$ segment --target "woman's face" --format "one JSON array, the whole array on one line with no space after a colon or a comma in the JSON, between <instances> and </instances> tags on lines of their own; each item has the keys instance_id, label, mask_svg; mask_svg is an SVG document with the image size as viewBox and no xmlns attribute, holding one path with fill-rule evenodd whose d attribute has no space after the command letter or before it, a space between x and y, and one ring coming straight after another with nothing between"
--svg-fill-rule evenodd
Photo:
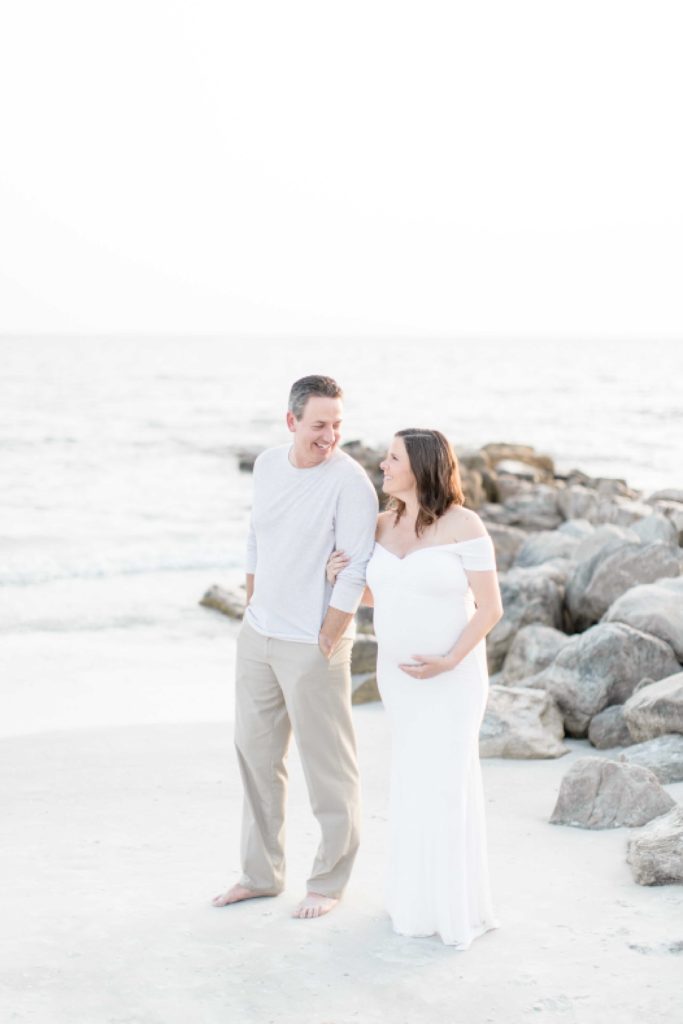
<instances>
[{"instance_id":1,"label":"woman's face","mask_svg":"<svg viewBox=\"0 0 683 1024\"><path fill-rule=\"evenodd\" d=\"M390 496L401 497L416 490L416 481L411 469L409 459L403 439L399 437L394 437L385 458L380 465L384 475L383 484L383 492Z\"/></svg>"}]
</instances>

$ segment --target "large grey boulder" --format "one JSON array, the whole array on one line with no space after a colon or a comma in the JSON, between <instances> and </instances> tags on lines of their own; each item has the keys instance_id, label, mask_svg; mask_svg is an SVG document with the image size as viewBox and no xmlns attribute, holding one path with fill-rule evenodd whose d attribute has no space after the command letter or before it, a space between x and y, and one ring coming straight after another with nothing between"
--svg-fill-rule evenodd
<instances>
[{"instance_id":1,"label":"large grey boulder","mask_svg":"<svg viewBox=\"0 0 683 1024\"><path fill-rule=\"evenodd\" d=\"M638 536L643 543L651 543L658 540L675 547L678 543L678 532L673 522L660 512L653 512L650 516L646 517L635 523L630 527Z\"/></svg>"},{"instance_id":2,"label":"large grey boulder","mask_svg":"<svg viewBox=\"0 0 683 1024\"><path fill-rule=\"evenodd\" d=\"M624 826L641 826L671 809L675 802L663 788L653 773L639 766L595 757L585 757L576 760L562 780L556 804L550 819L551 823L594 829L616 828Z\"/></svg>"},{"instance_id":3,"label":"large grey boulder","mask_svg":"<svg viewBox=\"0 0 683 1024\"><path fill-rule=\"evenodd\" d=\"M650 544L624 544L612 549L603 549L586 562L579 564L568 582L566 592L566 604L576 630L582 630L598 621L618 597L634 586L644 583L650 583L663 577L678 577L680 570L677 552L667 544L658 541Z\"/></svg>"},{"instance_id":4,"label":"large grey boulder","mask_svg":"<svg viewBox=\"0 0 683 1024\"><path fill-rule=\"evenodd\" d=\"M653 772L662 784L670 784L683 780L683 734L673 733L659 736L647 741L633 745L627 750L619 755L619 759L647 768Z\"/></svg>"},{"instance_id":5,"label":"large grey boulder","mask_svg":"<svg viewBox=\"0 0 683 1024\"><path fill-rule=\"evenodd\" d=\"M603 617L604 622L622 622L642 631L652 634L668 642L676 653L679 661L683 662L683 577L659 579L654 583L635 586L628 590L611 605Z\"/></svg>"},{"instance_id":6,"label":"large grey boulder","mask_svg":"<svg viewBox=\"0 0 683 1024\"><path fill-rule=\"evenodd\" d=\"M550 456L538 452L531 446L498 442L486 444L481 450L482 454L487 458L493 467L497 467L502 460L514 460L534 467L540 470L548 481L553 481L555 469L553 460Z\"/></svg>"},{"instance_id":7,"label":"large grey boulder","mask_svg":"<svg viewBox=\"0 0 683 1024\"><path fill-rule=\"evenodd\" d=\"M576 483L558 491L557 500L559 510L565 519L583 519L591 521L596 517L599 499L595 491L587 486Z\"/></svg>"},{"instance_id":8,"label":"large grey boulder","mask_svg":"<svg viewBox=\"0 0 683 1024\"><path fill-rule=\"evenodd\" d=\"M571 736L585 736L591 719L606 706L624 702L631 696L639 682L646 677L657 680L672 674L679 666L671 647L664 641L619 623L601 623L581 634L571 637L547 668L526 681L526 685L547 690L556 701L564 716L565 728Z\"/></svg>"},{"instance_id":9,"label":"large grey boulder","mask_svg":"<svg viewBox=\"0 0 683 1024\"><path fill-rule=\"evenodd\" d=\"M566 570L559 569L556 563L547 563L541 566L526 568L514 568L499 577L504 614L487 637L487 648L491 673L501 668L513 638L522 627L535 622L557 628L562 627L564 585Z\"/></svg>"},{"instance_id":10,"label":"large grey boulder","mask_svg":"<svg viewBox=\"0 0 683 1024\"><path fill-rule=\"evenodd\" d=\"M480 517L486 525L487 529L490 529L492 525L503 526L508 526L514 517L506 511L504 506L497 502L488 501L483 504L478 511Z\"/></svg>"},{"instance_id":11,"label":"large grey boulder","mask_svg":"<svg viewBox=\"0 0 683 1024\"><path fill-rule=\"evenodd\" d=\"M351 659L351 670L354 675L359 674L372 673L376 671L377 661L377 641L375 637L369 634L359 634L353 643Z\"/></svg>"},{"instance_id":12,"label":"large grey boulder","mask_svg":"<svg viewBox=\"0 0 683 1024\"><path fill-rule=\"evenodd\" d=\"M479 746L480 757L535 758L553 758L568 753L568 748L561 742L564 732L561 715L554 702L546 693L521 687L490 686L487 707L480 731Z\"/></svg>"},{"instance_id":13,"label":"large grey boulder","mask_svg":"<svg viewBox=\"0 0 683 1024\"><path fill-rule=\"evenodd\" d=\"M469 469L461 466L461 483L467 507L473 509L479 509L485 501L486 496L482 476L477 470Z\"/></svg>"},{"instance_id":14,"label":"large grey boulder","mask_svg":"<svg viewBox=\"0 0 683 1024\"><path fill-rule=\"evenodd\" d=\"M591 719L588 730L588 739L593 746L598 749L609 749L629 746L634 743L623 714L623 705L618 704L606 707Z\"/></svg>"},{"instance_id":15,"label":"large grey boulder","mask_svg":"<svg viewBox=\"0 0 683 1024\"><path fill-rule=\"evenodd\" d=\"M526 567L538 565L559 558L572 558L580 542L579 538L557 530L531 533L525 540L518 552L515 561L516 566Z\"/></svg>"},{"instance_id":16,"label":"large grey boulder","mask_svg":"<svg viewBox=\"0 0 683 1024\"><path fill-rule=\"evenodd\" d=\"M475 448L470 448L459 445L454 445L454 447L460 467L464 466L469 469L475 469L481 473L489 471L493 468L493 464L490 458L485 451Z\"/></svg>"},{"instance_id":17,"label":"large grey boulder","mask_svg":"<svg viewBox=\"0 0 683 1024\"><path fill-rule=\"evenodd\" d=\"M500 501L499 497L496 474L493 470L491 461L484 451L476 449L468 449L457 446L456 452L464 485L468 481L464 489L470 491L476 502L476 507L480 508L484 500L491 502Z\"/></svg>"},{"instance_id":18,"label":"large grey boulder","mask_svg":"<svg viewBox=\"0 0 683 1024\"><path fill-rule=\"evenodd\" d=\"M610 497L617 496L635 499L641 497L641 492L630 488L622 478L592 477L578 469L574 468L568 474L564 474L563 478L567 486L581 485L594 491L601 497Z\"/></svg>"},{"instance_id":19,"label":"large grey boulder","mask_svg":"<svg viewBox=\"0 0 683 1024\"><path fill-rule=\"evenodd\" d=\"M574 556L577 562L585 562L595 555L599 551L619 546L619 544L629 542L638 544L641 540L632 529L611 524L601 524L593 529L591 533L586 535L581 541L575 552Z\"/></svg>"},{"instance_id":20,"label":"large grey boulder","mask_svg":"<svg viewBox=\"0 0 683 1024\"><path fill-rule=\"evenodd\" d=\"M668 488L656 491L650 494L645 500L648 504L656 505L661 501L669 501L683 504L683 489Z\"/></svg>"},{"instance_id":21,"label":"large grey boulder","mask_svg":"<svg viewBox=\"0 0 683 1024\"><path fill-rule=\"evenodd\" d=\"M376 675L367 676L353 678L352 701L353 706L368 703L381 701L381 696L378 687Z\"/></svg>"},{"instance_id":22,"label":"large grey boulder","mask_svg":"<svg viewBox=\"0 0 683 1024\"><path fill-rule=\"evenodd\" d=\"M624 704L624 715L631 733L637 742L674 732L683 733L683 672L679 671L662 676L646 673L657 680L634 693Z\"/></svg>"},{"instance_id":23,"label":"large grey boulder","mask_svg":"<svg viewBox=\"0 0 683 1024\"><path fill-rule=\"evenodd\" d=\"M593 535L596 529L586 518L571 518L560 525L557 530L560 534L570 536L576 538L582 542L588 537Z\"/></svg>"},{"instance_id":24,"label":"large grey boulder","mask_svg":"<svg viewBox=\"0 0 683 1024\"><path fill-rule=\"evenodd\" d=\"M640 520L652 514L652 507L642 502L625 497L617 495L599 500L594 522L613 523L617 525L629 527Z\"/></svg>"},{"instance_id":25,"label":"large grey boulder","mask_svg":"<svg viewBox=\"0 0 683 1024\"><path fill-rule=\"evenodd\" d=\"M500 475L496 474L496 486L499 503L506 503L512 498L522 494L530 494L533 489L533 485L528 481L524 480L519 477L505 474Z\"/></svg>"},{"instance_id":26,"label":"large grey boulder","mask_svg":"<svg viewBox=\"0 0 683 1024\"><path fill-rule=\"evenodd\" d=\"M656 510L671 521L677 533L677 541L679 546L683 546L683 503L677 501L659 500L656 504Z\"/></svg>"},{"instance_id":27,"label":"large grey boulder","mask_svg":"<svg viewBox=\"0 0 683 1024\"><path fill-rule=\"evenodd\" d=\"M506 572L512 565L518 551L524 542L527 536L526 532L517 527L507 526L502 524L486 521L486 526L494 545L498 572Z\"/></svg>"},{"instance_id":28,"label":"large grey boulder","mask_svg":"<svg viewBox=\"0 0 683 1024\"><path fill-rule=\"evenodd\" d=\"M502 668L502 684L507 685L515 684L541 671L551 664L560 649L568 643L570 638L559 630L552 627L538 624L531 624L520 629L513 639Z\"/></svg>"},{"instance_id":29,"label":"large grey boulder","mask_svg":"<svg viewBox=\"0 0 683 1024\"><path fill-rule=\"evenodd\" d=\"M237 449L235 452L238 462L238 466L240 470L249 472L253 471L254 464L257 458L264 449L261 447L254 447L246 449Z\"/></svg>"},{"instance_id":30,"label":"large grey boulder","mask_svg":"<svg viewBox=\"0 0 683 1024\"><path fill-rule=\"evenodd\" d=\"M509 517L508 524L537 530L542 529L550 530L560 525L563 519L558 506L557 489L549 485L541 484L533 487L531 491L526 493L521 492L505 501L504 508Z\"/></svg>"},{"instance_id":31,"label":"large grey boulder","mask_svg":"<svg viewBox=\"0 0 683 1024\"><path fill-rule=\"evenodd\" d=\"M496 464L496 471L499 476L504 475L508 475L533 483L539 483L546 479L546 474L538 468L527 463L514 459L503 459Z\"/></svg>"},{"instance_id":32,"label":"large grey boulder","mask_svg":"<svg viewBox=\"0 0 683 1024\"><path fill-rule=\"evenodd\" d=\"M243 618L246 602L246 593L241 590L234 591L223 588L217 585L213 585L208 589L199 602L202 606L211 608L235 620L239 620Z\"/></svg>"},{"instance_id":33,"label":"large grey boulder","mask_svg":"<svg viewBox=\"0 0 683 1024\"><path fill-rule=\"evenodd\" d=\"M667 813L653 820L643 828L629 837L627 848L627 859L636 882L642 885L659 885L683 882L683 807L677 805Z\"/></svg>"},{"instance_id":34,"label":"large grey boulder","mask_svg":"<svg viewBox=\"0 0 683 1024\"><path fill-rule=\"evenodd\" d=\"M496 503L500 501L500 497L498 487L498 478L493 470L487 468L479 471L482 479L482 487L486 503Z\"/></svg>"},{"instance_id":35,"label":"large grey boulder","mask_svg":"<svg viewBox=\"0 0 683 1024\"><path fill-rule=\"evenodd\" d=\"M591 484L600 496L619 497L634 500L642 497L641 492L629 487L624 479L618 478L597 477L592 479Z\"/></svg>"},{"instance_id":36,"label":"large grey boulder","mask_svg":"<svg viewBox=\"0 0 683 1024\"><path fill-rule=\"evenodd\" d=\"M362 605L356 610L355 620L356 628L358 633L369 634L374 634L374 608L370 606Z\"/></svg>"}]
</instances>

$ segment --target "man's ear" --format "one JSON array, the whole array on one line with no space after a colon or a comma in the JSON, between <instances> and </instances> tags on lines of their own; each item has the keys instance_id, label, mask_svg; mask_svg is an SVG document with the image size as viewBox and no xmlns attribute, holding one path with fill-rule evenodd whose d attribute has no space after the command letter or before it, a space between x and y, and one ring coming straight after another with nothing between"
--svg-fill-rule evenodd
<instances>
[{"instance_id":1,"label":"man's ear","mask_svg":"<svg viewBox=\"0 0 683 1024\"><path fill-rule=\"evenodd\" d=\"M288 428L290 432L295 432L296 426L296 418L292 412L288 411L286 415L286 423Z\"/></svg>"}]
</instances>

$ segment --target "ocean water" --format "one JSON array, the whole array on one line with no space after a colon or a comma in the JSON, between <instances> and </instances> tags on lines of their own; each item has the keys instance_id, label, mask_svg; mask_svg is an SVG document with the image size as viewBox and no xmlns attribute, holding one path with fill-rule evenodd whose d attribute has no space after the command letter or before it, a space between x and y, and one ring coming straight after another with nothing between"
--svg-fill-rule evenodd
<instances>
[{"instance_id":1,"label":"ocean water","mask_svg":"<svg viewBox=\"0 0 683 1024\"><path fill-rule=\"evenodd\" d=\"M250 497L250 476L237 469L235 450L285 441L284 412L289 384L304 373L323 372L336 376L346 390L344 440L356 438L383 445L396 429L417 424L441 428L457 445L477 446L493 440L529 443L554 456L560 470L576 466L590 473L622 477L643 490L683 485L683 352L673 344L474 342L359 340L278 340L45 338L0 340L0 634L149 629L203 633L221 628L196 602L209 584L239 579Z\"/></svg>"}]
</instances>

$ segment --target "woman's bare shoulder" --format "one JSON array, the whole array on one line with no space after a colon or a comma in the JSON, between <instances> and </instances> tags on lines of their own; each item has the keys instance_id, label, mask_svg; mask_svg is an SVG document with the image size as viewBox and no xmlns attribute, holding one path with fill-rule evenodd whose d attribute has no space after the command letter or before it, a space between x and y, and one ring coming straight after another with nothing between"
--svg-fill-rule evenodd
<instances>
[{"instance_id":1,"label":"woman's bare shoulder","mask_svg":"<svg viewBox=\"0 0 683 1024\"><path fill-rule=\"evenodd\" d=\"M381 537L386 531L392 527L395 517L395 512L390 511L379 512L377 519L375 538L377 540L381 539Z\"/></svg>"},{"instance_id":2,"label":"woman's bare shoulder","mask_svg":"<svg viewBox=\"0 0 683 1024\"><path fill-rule=\"evenodd\" d=\"M487 532L484 524L476 512L463 506L454 505L443 515L443 524L454 542L470 540L478 537L485 536Z\"/></svg>"}]
</instances>

